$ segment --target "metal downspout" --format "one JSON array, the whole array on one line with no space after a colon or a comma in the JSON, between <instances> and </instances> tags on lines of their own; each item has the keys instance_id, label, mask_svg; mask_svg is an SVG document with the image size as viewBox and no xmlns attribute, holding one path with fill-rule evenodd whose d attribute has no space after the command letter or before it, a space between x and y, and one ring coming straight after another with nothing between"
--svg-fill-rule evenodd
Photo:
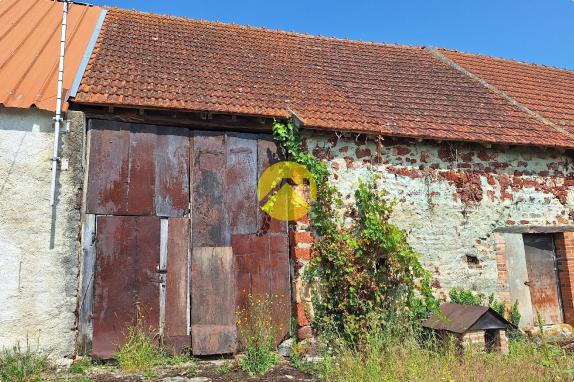
<instances>
[{"instance_id":1,"label":"metal downspout","mask_svg":"<svg viewBox=\"0 0 574 382\"><path fill-rule=\"evenodd\" d=\"M51 175L51 183L50 206L54 206L55 202L57 171L57 167L60 160L58 156L59 150L60 129L62 120L61 113L62 115L62 101L63 83L64 61L66 37L67 21L69 1L65 0L63 2L63 11L61 29L60 51L57 88L56 114L54 120L54 138L52 162Z\"/></svg>"}]
</instances>

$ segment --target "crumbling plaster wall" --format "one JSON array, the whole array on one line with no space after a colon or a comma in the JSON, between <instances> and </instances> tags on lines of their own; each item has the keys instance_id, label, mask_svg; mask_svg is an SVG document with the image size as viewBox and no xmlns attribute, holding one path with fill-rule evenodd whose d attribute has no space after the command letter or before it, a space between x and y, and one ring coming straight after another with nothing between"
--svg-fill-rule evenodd
<instances>
[{"instance_id":1,"label":"crumbling plaster wall","mask_svg":"<svg viewBox=\"0 0 574 382\"><path fill-rule=\"evenodd\" d=\"M27 339L33 351L38 347L54 358L62 358L74 352L75 319L78 267L80 216L78 202L78 195L82 185L82 151L84 118L81 112L69 112L71 132L61 136L61 157L69 159L69 170L59 172L58 201L54 209L49 206L52 149L54 136L52 122L53 113L30 109L0 109L0 307L0 348L11 347L18 342L24 347Z\"/></svg>"},{"instance_id":2,"label":"crumbling plaster wall","mask_svg":"<svg viewBox=\"0 0 574 382\"><path fill-rule=\"evenodd\" d=\"M490 148L477 144L450 143L387 138L377 143L376 137L362 135L345 137L308 131L303 134L307 147L319 157L329 160L334 183L347 201L351 202L358 180L368 178L370 167L389 198L397 201L391 220L408 232L408 242L421 254L424 264L433 273L433 285L442 297L451 287L464 287L487 294L494 292L501 294L508 292L499 287L493 230L500 228L520 225L541 226L571 225L573 221L574 193L574 163L568 153L555 150L529 147L510 147L494 146Z\"/></svg>"}]
</instances>

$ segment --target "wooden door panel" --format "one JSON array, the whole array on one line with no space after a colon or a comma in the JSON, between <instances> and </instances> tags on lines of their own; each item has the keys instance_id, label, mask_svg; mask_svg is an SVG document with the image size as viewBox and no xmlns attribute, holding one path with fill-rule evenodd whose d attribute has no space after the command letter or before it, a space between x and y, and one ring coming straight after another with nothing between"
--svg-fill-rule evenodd
<instances>
[{"instance_id":1,"label":"wooden door panel","mask_svg":"<svg viewBox=\"0 0 574 382\"><path fill-rule=\"evenodd\" d=\"M229 218L229 228L232 234L248 234L257 233L258 228L257 221L257 211L258 207L256 187L257 183L257 136L253 134L240 134L236 133L227 135L226 148L227 152L226 175L226 188L225 192L226 202L226 208Z\"/></svg>"},{"instance_id":2,"label":"wooden door panel","mask_svg":"<svg viewBox=\"0 0 574 382\"><path fill-rule=\"evenodd\" d=\"M236 346L235 303L235 275L233 267L233 256L231 247L195 247L192 252L191 271L191 316L192 348L193 354L198 355L223 354L235 352Z\"/></svg>"},{"instance_id":3,"label":"wooden door panel","mask_svg":"<svg viewBox=\"0 0 574 382\"><path fill-rule=\"evenodd\" d=\"M525 249L525 253L528 275L528 281L535 319L537 310L546 324L563 323L561 313L557 274L555 267L555 255L552 235L546 234L525 234L523 237Z\"/></svg>"},{"instance_id":4,"label":"wooden door panel","mask_svg":"<svg viewBox=\"0 0 574 382\"><path fill-rule=\"evenodd\" d=\"M271 267L270 272L270 288L274 303L272 309L272 315L273 321L278 329L277 338L278 342L287 336L289 332L289 325L291 310L291 287L290 274L288 237L285 233L280 235L272 235L269 237L270 241L269 247L270 255L270 263Z\"/></svg>"},{"instance_id":5,"label":"wooden door panel","mask_svg":"<svg viewBox=\"0 0 574 382\"><path fill-rule=\"evenodd\" d=\"M256 299L263 299L268 301L271 309L270 314L275 327L277 328L276 339L278 344L288 334L291 306L290 268L287 235L232 235L232 242L234 261L237 277L236 303L237 309L243 310L249 308L249 298Z\"/></svg>"},{"instance_id":6,"label":"wooden door panel","mask_svg":"<svg viewBox=\"0 0 574 382\"><path fill-rule=\"evenodd\" d=\"M89 125L90 152L88 182L87 207L88 213L99 214L134 215L177 217L185 216L189 208L189 129L139 124L133 124L109 121L90 120Z\"/></svg>"},{"instance_id":7,"label":"wooden door panel","mask_svg":"<svg viewBox=\"0 0 574 382\"><path fill-rule=\"evenodd\" d=\"M221 133L195 131L193 139L193 188L192 209L192 227L193 233L192 238L194 247L217 246L229 246L230 237L224 197L226 190L225 172L226 162L225 135Z\"/></svg>"},{"instance_id":8,"label":"wooden door panel","mask_svg":"<svg viewBox=\"0 0 574 382\"><path fill-rule=\"evenodd\" d=\"M132 215L152 215L155 213L154 202L155 196L156 164L157 130L155 126L147 125L132 125L130 131L129 160L129 172L126 180L128 188L127 191L127 214Z\"/></svg>"},{"instance_id":9,"label":"wooden door panel","mask_svg":"<svg viewBox=\"0 0 574 382\"><path fill-rule=\"evenodd\" d=\"M125 148L129 147L130 131L130 124L118 124L114 122L90 119L89 124L89 137L90 141L89 158L89 168L87 190L87 212L93 214L105 214L112 213L125 214L127 210L127 185L126 181L129 171L129 152Z\"/></svg>"},{"instance_id":10,"label":"wooden door panel","mask_svg":"<svg viewBox=\"0 0 574 382\"><path fill-rule=\"evenodd\" d=\"M191 338L188 332L190 313L188 276L189 268L190 244L190 222L188 218L169 218L168 223L167 258L166 293L165 324L164 333L165 344L176 353L180 353L183 348L191 346Z\"/></svg>"},{"instance_id":11,"label":"wooden door panel","mask_svg":"<svg viewBox=\"0 0 574 382\"><path fill-rule=\"evenodd\" d=\"M162 216L173 217L184 216L188 213L190 200L190 184L189 180L190 168L190 160L189 156L190 150L190 130L176 127L158 127L156 165L155 206L157 215Z\"/></svg>"},{"instance_id":12,"label":"wooden door panel","mask_svg":"<svg viewBox=\"0 0 574 382\"><path fill-rule=\"evenodd\" d=\"M111 358L119 345L123 342L127 328L136 323L136 318L140 313L141 325L146 330L157 331L159 324L159 280L157 276L157 267L159 263L160 229L159 217L99 216L97 220L96 257L96 265L94 281L93 341L92 356L101 359Z\"/></svg>"}]
</instances>

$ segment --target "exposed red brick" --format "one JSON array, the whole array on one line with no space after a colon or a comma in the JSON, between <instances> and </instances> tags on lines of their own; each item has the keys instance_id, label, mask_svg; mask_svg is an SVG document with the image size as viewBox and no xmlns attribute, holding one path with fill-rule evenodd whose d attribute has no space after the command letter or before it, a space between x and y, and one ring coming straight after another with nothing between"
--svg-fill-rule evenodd
<instances>
[{"instance_id":1,"label":"exposed red brick","mask_svg":"<svg viewBox=\"0 0 574 382\"><path fill-rule=\"evenodd\" d=\"M292 236L292 240L294 245L302 243L313 243L314 239L312 235L309 231L296 231L298 232L293 232Z\"/></svg>"},{"instance_id":2,"label":"exposed red brick","mask_svg":"<svg viewBox=\"0 0 574 382\"><path fill-rule=\"evenodd\" d=\"M309 248L304 248L296 247L294 248L293 249L293 256L295 260L301 260L306 261L310 260L311 256L311 249Z\"/></svg>"},{"instance_id":3,"label":"exposed red brick","mask_svg":"<svg viewBox=\"0 0 574 382\"><path fill-rule=\"evenodd\" d=\"M357 148L355 151L355 156L359 159L361 158L370 157L372 154L370 149L366 147L362 148Z\"/></svg>"},{"instance_id":4,"label":"exposed red brick","mask_svg":"<svg viewBox=\"0 0 574 382\"><path fill-rule=\"evenodd\" d=\"M399 156L403 156L409 154L411 151L411 149L405 146L395 146L393 149L393 154Z\"/></svg>"},{"instance_id":5,"label":"exposed red brick","mask_svg":"<svg viewBox=\"0 0 574 382\"><path fill-rule=\"evenodd\" d=\"M298 327L302 327L310 325L305 312L305 304L303 303L296 303L295 306L295 314Z\"/></svg>"},{"instance_id":6,"label":"exposed red brick","mask_svg":"<svg viewBox=\"0 0 574 382\"><path fill-rule=\"evenodd\" d=\"M480 160L484 161L488 161L494 159L495 159L495 154L491 153L490 155L486 150L480 150L477 152L477 156Z\"/></svg>"},{"instance_id":7,"label":"exposed red brick","mask_svg":"<svg viewBox=\"0 0 574 382\"><path fill-rule=\"evenodd\" d=\"M451 162L455 160L456 160L455 154L452 148L448 145L443 145L439 148L438 152L438 156L442 161Z\"/></svg>"}]
</instances>

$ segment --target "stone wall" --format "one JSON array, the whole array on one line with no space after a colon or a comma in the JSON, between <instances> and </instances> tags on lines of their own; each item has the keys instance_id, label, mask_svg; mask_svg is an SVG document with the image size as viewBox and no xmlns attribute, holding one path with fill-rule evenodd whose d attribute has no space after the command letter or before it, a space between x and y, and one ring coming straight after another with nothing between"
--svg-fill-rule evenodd
<instances>
[{"instance_id":1,"label":"stone wall","mask_svg":"<svg viewBox=\"0 0 574 382\"><path fill-rule=\"evenodd\" d=\"M33 350L39 348L57 359L72 354L74 350L75 318L77 287L80 217L78 199L83 177L82 173L83 113L69 112L71 132L62 134L61 156L69 160L69 169L59 172L58 201L54 209L49 206L52 149L54 136L52 122L53 113L30 109L0 109L0 306L0 349L13 346L18 341L24 348L27 340Z\"/></svg>"},{"instance_id":2,"label":"stone wall","mask_svg":"<svg viewBox=\"0 0 574 382\"><path fill-rule=\"evenodd\" d=\"M394 223L408 232L408 240L414 249L422 254L422 261L433 276L433 285L439 297L445 297L452 287L462 287L486 294L495 293L506 297L498 279L496 245L493 234L496 229L515 228L520 226L557 227L562 226L572 228L574 200L574 163L569 153L551 149L524 147L485 146L480 144L421 141L385 138L362 135L337 135L306 131L302 134L307 147L319 157L329 161L333 182L342 193L345 201L351 203L358 179L368 179L371 169L388 198L397 202L391 218ZM294 252L293 257L296 263L294 278L296 312L306 312L308 317L311 309L299 276L310 254ZM294 231L305 232L306 223L297 223ZM293 240L291 245L303 248L310 245ZM298 315L300 328L305 327L306 320Z\"/></svg>"}]
</instances>

